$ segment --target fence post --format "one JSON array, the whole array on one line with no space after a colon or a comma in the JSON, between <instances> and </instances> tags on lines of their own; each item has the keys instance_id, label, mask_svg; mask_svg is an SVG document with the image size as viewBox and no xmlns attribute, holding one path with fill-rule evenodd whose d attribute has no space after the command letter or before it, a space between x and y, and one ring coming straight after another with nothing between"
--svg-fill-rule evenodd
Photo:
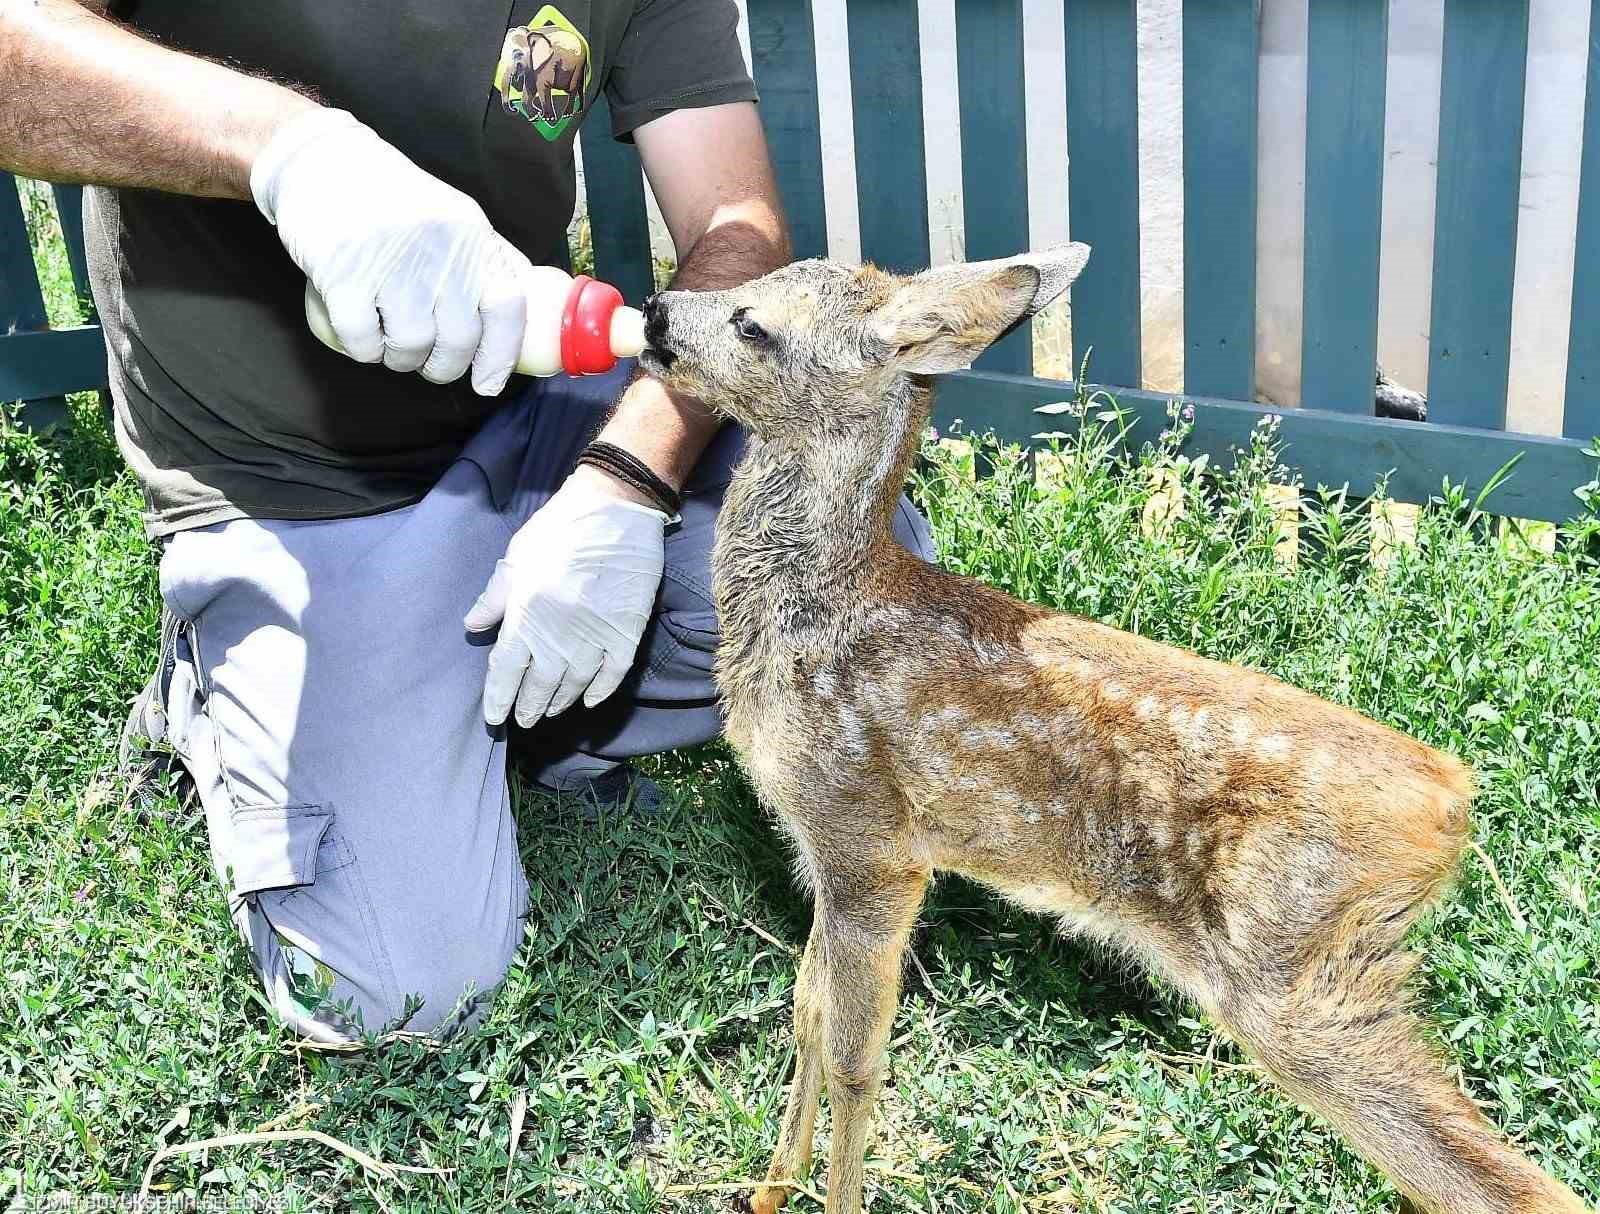
<instances>
[{"instance_id":1,"label":"fence post","mask_svg":"<svg viewBox=\"0 0 1600 1214\"><path fill-rule=\"evenodd\" d=\"M1085 351L1092 347L1089 372L1092 382L1135 387L1141 385L1141 345L1136 1L1132 0L1065 0L1066 90L1069 155L1069 229L1071 238L1091 244L1093 269L1074 284L1072 322L1073 356L1081 364Z\"/></svg>"},{"instance_id":2,"label":"fence post","mask_svg":"<svg viewBox=\"0 0 1600 1214\"><path fill-rule=\"evenodd\" d=\"M1303 308L1302 403L1307 407L1373 414L1377 343L1387 43L1388 0L1309 0Z\"/></svg>"},{"instance_id":3,"label":"fence post","mask_svg":"<svg viewBox=\"0 0 1600 1214\"><path fill-rule=\"evenodd\" d=\"M930 247L918 5L904 0L849 0L848 32L861 256L895 272L909 272L928 266Z\"/></svg>"},{"instance_id":4,"label":"fence post","mask_svg":"<svg viewBox=\"0 0 1600 1214\"><path fill-rule=\"evenodd\" d=\"M82 187L77 185L52 185L52 189L67 251L76 293L87 322L94 323L96 315L88 273L82 212Z\"/></svg>"},{"instance_id":5,"label":"fence post","mask_svg":"<svg viewBox=\"0 0 1600 1214\"><path fill-rule=\"evenodd\" d=\"M1571 439L1589 440L1600 436L1600 13L1594 13L1591 20L1589 45L1572 308L1562 434Z\"/></svg>"},{"instance_id":6,"label":"fence post","mask_svg":"<svg viewBox=\"0 0 1600 1214\"><path fill-rule=\"evenodd\" d=\"M1003 257L1027 251L1029 240L1022 11L1020 0L956 0L957 58L965 229L965 257L968 262ZM1032 325L1027 322L982 354L974 365L987 370L1032 374Z\"/></svg>"},{"instance_id":7,"label":"fence post","mask_svg":"<svg viewBox=\"0 0 1600 1214\"><path fill-rule=\"evenodd\" d=\"M1259 26L1256 0L1184 0L1182 46L1183 83L1185 392L1249 401L1253 398L1254 380Z\"/></svg>"},{"instance_id":8,"label":"fence post","mask_svg":"<svg viewBox=\"0 0 1600 1214\"><path fill-rule=\"evenodd\" d=\"M0 340L12 333L41 331L49 327L17 184L10 174L0 171ZM68 416L65 397L56 396L24 401L17 415L22 423L36 429L43 430L65 421Z\"/></svg>"},{"instance_id":9,"label":"fence post","mask_svg":"<svg viewBox=\"0 0 1600 1214\"><path fill-rule=\"evenodd\" d=\"M648 216L641 167L636 150L612 138L609 108L602 90L595 97L579 131L583 157L587 210L593 244L597 277L614 284L634 307L655 289Z\"/></svg>"},{"instance_id":10,"label":"fence post","mask_svg":"<svg viewBox=\"0 0 1600 1214\"><path fill-rule=\"evenodd\" d=\"M1500 430L1505 427L1519 198L1529 14L1528 0L1446 0L1443 50L1428 390L1430 421Z\"/></svg>"},{"instance_id":11,"label":"fence post","mask_svg":"<svg viewBox=\"0 0 1600 1214\"><path fill-rule=\"evenodd\" d=\"M809 0L750 0L748 12L753 73L761 95L762 120L769 135L774 168L788 222L796 258L824 257L827 253L827 233L823 189L817 71L812 13Z\"/></svg>"}]
</instances>

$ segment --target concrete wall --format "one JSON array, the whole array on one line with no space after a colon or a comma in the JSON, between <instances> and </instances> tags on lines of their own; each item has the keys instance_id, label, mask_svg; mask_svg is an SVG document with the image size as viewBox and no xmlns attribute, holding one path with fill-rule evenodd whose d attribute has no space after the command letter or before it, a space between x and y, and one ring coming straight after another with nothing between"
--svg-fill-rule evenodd
<instances>
[{"instance_id":1,"label":"concrete wall","mask_svg":"<svg viewBox=\"0 0 1600 1214\"><path fill-rule=\"evenodd\" d=\"M1511 428L1559 434L1564 385L1589 15L1588 0L1531 0L1530 45L1508 414ZM1391 0L1380 284L1379 360L1402 384L1426 391L1443 0ZM1288 406L1299 402L1303 244L1307 0L1262 0L1257 303L1257 397ZM1144 374L1147 387L1182 389L1182 292L1181 0L1138 0L1140 190L1127 204L1140 208ZM1024 0L1028 114L1030 238L1036 247L1068 238L1066 187L1071 168L1065 121L1061 0ZM928 202L934 263L960 258L964 246L960 151L946 133L959 128L956 93L942 84L955 77L954 0L919 0L923 56L925 130L929 133ZM817 41L825 48L820 107L830 254L850 261L859 257L848 69L845 0L812 0ZM659 248L671 249L658 225Z\"/></svg>"}]
</instances>

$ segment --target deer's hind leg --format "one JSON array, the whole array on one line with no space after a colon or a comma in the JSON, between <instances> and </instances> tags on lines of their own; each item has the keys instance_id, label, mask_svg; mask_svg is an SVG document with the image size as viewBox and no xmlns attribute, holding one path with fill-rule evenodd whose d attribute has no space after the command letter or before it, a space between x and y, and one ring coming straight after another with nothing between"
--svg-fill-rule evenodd
<instances>
[{"instance_id":1,"label":"deer's hind leg","mask_svg":"<svg viewBox=\"0 0 1600 1214\"><path fill-rule=\"evenodd\" d=\"M1399 938L1415 908L1389 912L1371 905L1356 907L1313 953L1295 980L1276 989L1261 974L1243 975L1224 996L1216 1014L1296 1101L1323 1116L1367 1159L1385 1171L1401 1190L1427 1214L1587 1214L1578 1197L1505 1142L1449 1078L1437 1053L1427 1045L1408 1006L1405 984L1413 960L1399 948Z\"/></svg>"}]
</instances>

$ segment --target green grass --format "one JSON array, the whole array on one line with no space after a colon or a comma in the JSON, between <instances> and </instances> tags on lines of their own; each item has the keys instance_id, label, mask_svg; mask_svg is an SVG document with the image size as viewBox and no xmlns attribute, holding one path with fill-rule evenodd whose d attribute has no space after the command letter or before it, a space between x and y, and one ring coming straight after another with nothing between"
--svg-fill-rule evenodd
<instances>
[{"instance_id":1,"label":"green grass","mask_svg":"<svg viewBox=\"0 0 1600 1214\"><path fill-rule=\"evenodd\" d=\"M791 1049L787 996L809 913L743 779L720 746L655 762L668 796L661 817L584 826L535 799L518 799L535 909L520 960L481 1031L440 1049L405 1043L358 1055L303 1051L267 1017L211 876L200 815L171 798L131 805L108 773L125 703L151 667L157 608L155 565L137 525L139 496L88 402L78 402L73 430L48 444L7 428L0 439L0 1193L133 1193L158 1146L263 1127L316 1130L393 1164L452 1170L387 1179L317 1142L254 1144L164 1160L153 1179L163 1194L284 1196L287 1210L733 1211L733 1184L765 1169ZM1118 464L1097 407L1040 483L1013 456L994 454L995 475L975 482L963 457L932 447L917 486L947 565L1044 602L1271 671L1463 755L1483 772L1476 836L1508 888L1514 911L1475 855L1442 910L1419 929L1420 995L1489 1115L1591 1201L1600 1201L1600 574L1593 523L1565 529L1552 557L1501 536L1458 489L1422 514L1418 544L1376 573L1363 511L1315 496L1294 569L1275 560L1268 439L1221 475L1162 451L1144 457L1175 469L1187 509L1166 533L1146 534L1149 470ZM874 1211L1391 1211L1393 1191L1313 1119L1284 1102L1181 1000L961 881L941 884L914 938L868 1188Z\"/></svg>"}]
</instances>

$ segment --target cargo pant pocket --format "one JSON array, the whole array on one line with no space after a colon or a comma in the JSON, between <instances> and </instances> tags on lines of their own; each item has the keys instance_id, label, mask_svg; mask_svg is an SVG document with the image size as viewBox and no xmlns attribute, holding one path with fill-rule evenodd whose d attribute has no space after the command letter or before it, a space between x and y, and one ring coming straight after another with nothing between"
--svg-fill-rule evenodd
<instances>
[{"instance_id":1,"label":"cargo pant pocket","mask_svg":"<svg viewBox=\"0 0 1600 1214\"><path fill-rule=\"evenodd\" d=\"M333 811L317 804L235 808L231 810L232 853L229 858L233 895L237 898L262 891L310 884L325 872L337 871L352 862L341 840L334 835L324 858L322 846L334 823Z\"/></svg>"}]
</instances>

